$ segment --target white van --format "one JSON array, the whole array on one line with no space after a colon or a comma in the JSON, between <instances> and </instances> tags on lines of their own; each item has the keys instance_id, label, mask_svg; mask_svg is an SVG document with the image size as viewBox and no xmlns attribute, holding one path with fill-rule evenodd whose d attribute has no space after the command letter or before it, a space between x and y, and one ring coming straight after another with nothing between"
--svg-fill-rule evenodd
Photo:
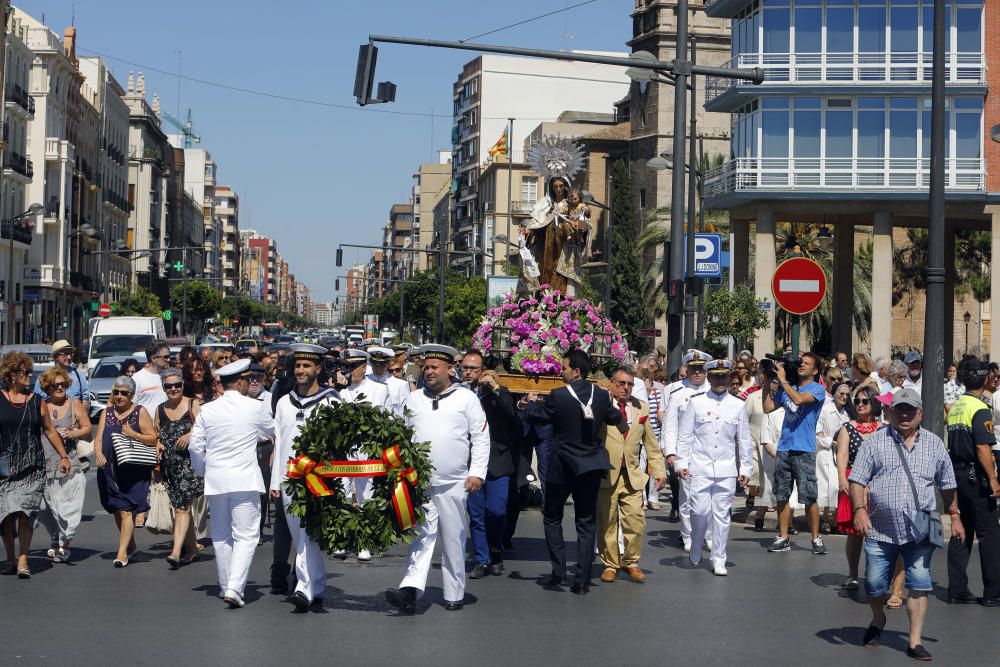
<instances>
[{"instance_id":1,"label":"white van","mask_svg":"<svg viewBox=\"0 0 1000 667\"><path fill-rule=\"evenodd\" d=\"M124 316L120 317L96 318L91 320L89 353L87 360L88 375L101 358L113 356L130 356L137 352L143 352L147 343L158 339L162 340L166 339L164 323L161 317L145 317Z\"/></svg>"}]
</instances>

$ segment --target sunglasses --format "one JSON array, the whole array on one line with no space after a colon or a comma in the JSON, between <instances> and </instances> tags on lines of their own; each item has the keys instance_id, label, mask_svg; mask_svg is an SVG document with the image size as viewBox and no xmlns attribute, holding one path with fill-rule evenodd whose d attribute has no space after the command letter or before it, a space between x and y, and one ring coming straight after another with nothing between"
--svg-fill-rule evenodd
<instances>
[{"instance_id":1,"label":"sunglasses","mask_svg":"<svg viewBox=\"0 0 1000 667\"><path fill-rule=\"evenodd\" d=\"M262 376L256 375L251 375L249 379L249 382L253 384L260 384L263 380Z\"/></svg>"},{"instance_id":2,"label":"sunglasses","mask_svg":"<svg viewBox=\"0 0 1000 667\"><path fill-rule=\"evenodd\" d=\"M67 389L70 385L66 382L61 382L51 385L51 388L55 390L60 389L58 390L63 390Z\"/></svg>"},{"instance_id":3,"label":"sunglasses","mask_svg":"<svg viewBox=\"0 0 1000 667\"><path fill-rule=\"evenodd\" d=\"M176 383L165 383L162 385L164 389L168 391L171 390L183 389L183 382L178 382Z\"/></svg>"},{"instance_id":4,"label":"sunglasses","mask_svg":"<svg viewBox=\"0 0 1000 667\"><path fill-rule=\"evenodd\" d=\"M388 370L394 374L402 374L405 370L401 368L392 368Z\"/></svg>"},{"instance_id":5,"label":"sunglasses","mask_svg":"<svg viewBox=\"0 0 1000 667\"><path fill-rule=\"evenodd\" d=\"M871 401L869 400L871 399L863 398L857 398L853 400L853 404L856 406L869 405Z\"/></svg>"},{"instance_id":6,"label":"sunglasses","mask_svg":"<svg viewBox=\"0 0 1000 667\"><path fill-rule=\"evenodd\" d=\"M113 389L111 393L116 396L129 396L131 392L127 390L123 390Z\"/></svg>"}]
</instances>

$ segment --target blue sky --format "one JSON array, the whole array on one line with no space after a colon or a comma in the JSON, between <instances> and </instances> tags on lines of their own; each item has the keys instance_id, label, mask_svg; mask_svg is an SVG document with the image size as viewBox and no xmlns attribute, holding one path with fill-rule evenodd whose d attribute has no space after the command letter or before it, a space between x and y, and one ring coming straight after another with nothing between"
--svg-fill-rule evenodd
<instances>
[{"instance_id":1,"label":"blue sky","mask_svg":"<svg viewBox=\"0 0 1000 667\"><path fill-rule=\"evenodd\" d=\"M185 115L191 107L196 131L219 166L219 183L234 186L241 198L241 227L252 227L274 238L296 277L311 287L315 301L331 300L336 271L332 258L336 242L376 244L393 202L408 201L413 173L420 162L433 161L435 149L450 145L451 86L462 66L476 53L396 45L380 45L377 79L397 83L397 103L357 108L352 93L358 45L371 33L457 40L574 4L581 0L508 0L502 3L479 0L385 0L381 2L224 0L154 2L135 0L15 0L15 5L41 19L60 35L75 15L81 55L104 54L123 87L130 69L144 72L148 97L158 93L164 110ZM550 49L624 50L630 37L632 0L598 0L590 4L475 40L480 42ZM182 75L236 87L348 106L341 108L282 101L181 79L179 101L177 78L150 69L178 72L178 50ZM361 251L345 250L345 263L367 259Z\"/></svg>"}]
</instances>

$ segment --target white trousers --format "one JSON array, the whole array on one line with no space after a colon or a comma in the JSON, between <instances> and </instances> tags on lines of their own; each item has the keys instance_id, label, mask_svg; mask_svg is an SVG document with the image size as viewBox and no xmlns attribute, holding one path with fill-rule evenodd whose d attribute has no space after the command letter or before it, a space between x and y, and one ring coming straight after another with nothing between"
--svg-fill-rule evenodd
<instances>
[{"instance_id":1,"label":"white trousers","mask_svg":"<svg viewBox=\"0 0 1000 667\"><path fill-rule=\"evenodd\" d=\"M295 547L296 556L295 561L295 570L297 581L295 591L303 593L311 603L316 598L322 597L325 591L327 574L324 553L317 543L310 538L306 530L302 527L300 518L292 515L289 510L290 500L282 490L282 505L284 509L287 525Z\"/></svg>"},{"instance_id":2,"label":"white trousers","mask_svg":"<svg viewBox=\"0 0 1000 667\"><path fill-rule=\"evenodd\" d=\"M260 493L256 491L244 491L207 496L211 517L211 534L217 567L219 586L224 590L234 590L242 596L260 533Z\"/></svg>"},{"instance_id":3,"label":"white trousers","mask_svg":"<svg viewBox=\"0 0 1000 667\"><path fill-rule=\"evenodd\" d=\"M680 531L682 538L686 540L691 539L692 533L691 515L692 513L690 500L691 490L691 477L689 476L685 479L679 479L679 505Z\"/></svg>"},{"instance_id":4,"label":"white trousers","mask_svg":"<svg viewBox=\"0 0 1000 667\"><path fill-rule=\"evenodd\" d=\"M38 520L48 531L52 545L68 546L74 537L82 518L82 512L86 486L85 473L77 471L70 476L46 478L42 506L38 515Z\"/></svg>"},{"instance_id":5,"label":"white trousers","mask_svg":"<svg viewBox=\"0 0 1000 667\"><path fill-rule=\"evenodd\" d=\"M690 478L691 533L692 545L690 554L692 562L700 561L702 548L706 535L710 537L712 545L711 558L713 564L725 566L726 560L726 552L731 520L731 510L736 488L736 477L717 478L700 476Z\"/></svg>"},{"instance_id":6,"label":"white trousers","mask_svg":"<svg viewBox=\"0 0 1000 667\"><path fill-rule=\"evenodd\" d=\"M356 497L357 504L360 505L369 500L373 497L373 492L372 479L367 477L346 478L341 478L341 483L349 501L352 492ZM348 455L348 460L365 460L369 458L360 452L353 452Z\"/></svg>"},{"instance_id":7,"label":"white trousers","mask_svg":"<svg viewBox=\"0 0 1000 667\"><path fill-rule=\"evenodd\" d=\"M423 593L431 566L434 547L439 534L441 538L443 588L445 601L460 602L464 601L465 580L465 546L467 530L466 502L467 494L464 488L464 481L450 485L432 488L430 501L424 505L425 521L418 526L416 536L409 549L407 569L400 586L417 588L419 596Z\"/></svg>"},{"instance_id":8,"label":"white trousers","mask_svg":"<svg viewBox=\"0 0 1000 667\"><path fill-rule=\"evenodd\" d=\"M817 503L820 509L828 508L836 510L839 500L839 476L832 449L817 446L816 457L816 470L818 497Z\"/></svg>"}]
</instances>

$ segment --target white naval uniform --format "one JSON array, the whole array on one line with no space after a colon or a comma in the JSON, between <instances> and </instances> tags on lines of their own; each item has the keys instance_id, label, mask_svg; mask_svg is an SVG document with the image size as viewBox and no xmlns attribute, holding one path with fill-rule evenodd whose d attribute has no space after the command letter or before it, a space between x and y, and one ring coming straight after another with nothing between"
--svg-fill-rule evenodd
<instances>
[{"instance_id":1,"label":"white naval uniform","mask_svg":"<svg viewBox=\"0 0 1000 667\"><path fill-rule=\"evenodd\" d=\"M409 384L405 381L387 372L384 376L380 377L373 373L367 374L366 379L386 386L388 395L386 407L396 416L403 417L403 411L406 398L410 392Z\"/></svg>"},{"instance_id":2,"label":"white naval uniform","mask_svg":"<svg viewBox=\"0 0 1000 667\"><path fill-rule=\"evenodd\" d=\"M339 390L339 395L342 402L347 403L354 403L361 402L371 404L389 410L389 394L387 386L373 380L367 376L359 383L353 383L346 388ZM341 482L348 498L354 493L359 504L371 499L373 494L372 479L365 477L342 478ZM348 460L363 460L368 457L358 452L353 452L348 456Z\"/></svg>"},{"instance_id":3,"label":"white naval uniform","mask_svg":"<svg viewBox=\"0 0 1000 667\"><path fill-rule=\"evenodd\" d=\"M399 587L413 587L423 594L431 564L435 543L440 532L442 547L442 567L444 600L451 602L463 602L465 586L465 548L467 529L465 480L472 475L485 481L490 451L490 436L485 413L476 394L465 387L453 385L442 397L433 400L424 389L409 393L405 405L411 412L406 421L414 430L414 442L426 441L431 443L430 458L433 468L429 501L424 504L425 521L417 527L417 534L409 549L407 570Z\"/></svg>"},{"instance_id":4,"label":"white naval uniform","mask_svg":"<svg viewBox=\"0 0 1000 667\"><path fill-rule=\"evenodd\" d=\"M189 450L194 471L204 478L204 494L208 499L211 516L211 531L220 588L234 591L242 596L260 532L260 496L265 490L257 456L257 442L274 436L274 423L268 408L259 401L242 395L234 389L228 389L220 398L203 405L191 431Z\"/></svg>"},{"instance_id":5,"label":"white naval uniform","mask_svg":"<svg viewBox=\"0 0 1000 667\"><path fill-rule=\"evenodd\" d=\"M707 381L697 386L691 384L685 379L668 385L667 391L664 423L661 428L661 445L666 457L677 454L678 449L679 421L692 396L703 394L710 389ZM690 478L679 480L679 496L678 510L681 526L680 531L683 541L691 540ZM678 469L675 461L674 470Z\"/></svg>"},{"instance_id":6,"label":"white naval uniform","mask_svg":"<svg viewBox=\"0 0 1000 667\"><path fill-rule=\"evenodd\" d=\"M850 418L845 409L838 410L832 397L828 394L817 421L816 458L816 471L818 498L817 503L820 509L828 508L835 512L839 501L839 475L834 456L834 449L835 439L840 429Z\"/></svg>"},{"instance_id":7,"label":"white naval uniform","mask_svg":"<svg viewBox=\"0 0 1000 667\"><path fill-rule=\"evenodd\" d=\"M296 551L295 568L297 583L295 591L304 594L310 603L324 594L327 576L324 553L317 543L311 539L301 523L301 519L292 515L289 510L291 499L286 493L283 483L287 481L287 462L295 457L294 440L298 435L302 426L316 408L320 405L332 405L341 402L337 393L333 388L325 387L312 396L300 397L294 390L277 401L275 409L276 444L271 471L271 491L281 491L281 501L289 531Z\"/></svg>"},{"instance_id":8,"label":"white naval uniform","mask_svg":"<svg viewBox=\"0 0 1000 667\"><path fill-rule=\"evenodd\" d=\"M691 531L692 546L690 553L691 561L697 563L701 558L701 548L707 532L711 539L711 558L714 565L725 566L727 543L730 529L731 511L738 475L750 476L753 464L752 444L748 420L743 402L725 391L720 394L711 391L692 398L680 418L676 470L687 470L690 481Z\"/></svg>"}]
</instances>

